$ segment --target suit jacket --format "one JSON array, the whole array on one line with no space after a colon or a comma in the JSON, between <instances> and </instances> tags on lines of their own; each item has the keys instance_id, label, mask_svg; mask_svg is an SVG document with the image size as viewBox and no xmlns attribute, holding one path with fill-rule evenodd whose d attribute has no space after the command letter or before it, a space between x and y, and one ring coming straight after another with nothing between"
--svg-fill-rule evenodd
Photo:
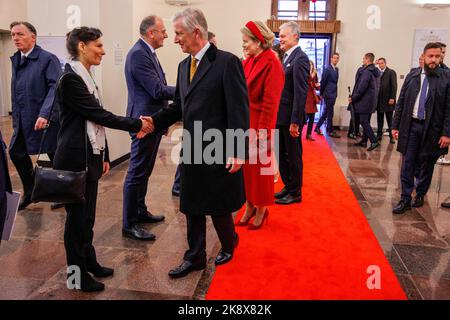
<instances>
[{"instance_id":1,"label":"suit jacket","mask_svg":"<svg viewBox=\"0 0 450 320\"><path fill-rule=\"evenodd\" d=\"M199 64L197 71L191 83L189 81L191 57L186 58L179 65L176 93L174 103L154 116L156 132L164 130L179 120L183 119L184 130L183 141L183 160L186 162L181 164L181 186L180 211L188 215L218 215L229 214L240 209L245 202L244 180L242 170L234 174L229 173L225 165L226 158L238 155L231 150L227 150L225 138L221 141L215 141L219 152L222 152L222 163L208 164L203 157L198 165L194 158L201 156L198 152L203 151L212 143L204 141L200 149L197 142L191 143L196 131L203 133L209 129L214 129L225 137L227 129L248 131L249 127L249 105L247 87L241 61L235 55L219 50L212 44ZM195 129L195 122L201 122L202 130Z\"/></svg>"},{"instance_id":2,"label":"suit jacket","mask_svg":"<svg viewBox=\"0 0 450 320\"><path fill-rule=\"evenodd\" d=\"M57 144L56 140L58 129L58 121L57 112L53 113L50 119L50 113L54 100L56 83L62 71L60 63L56 56L44 50L40 46L35 46L25 62L21 66L21 54L18 50L11 58L12 64L12 75L11 90L13 122L14 133L10 144L10 148L14 145L19 132L19 126L22 129L24 136L28 154L33 155L38 153L43 131L35 131L34 128L37 118L42 117L52 121L51 129L49 129L43 147L42 153L47 153L54 152Z\"/></svg>"},{"instance_id":3,"label":"suit jacket","mask_svg":"<svg viewBox=\"0 0 450 320\"><path fill-rule=\"evenodd\" d=\"M429 91L426 102L426 112L425 131L420 151L422 155L436 156L443 155L448 153L448 149L441 149L438 143L442 136L450 137L450 71L438 68L435 76L429 76ZM393 130L399 130L399 138L397 150L403 154L406 154L407 149L412 118L415 103L421 88L421 78L422 68L416 68L411 71L406 78L401 91L397 104L394 116L393 125Z\"/></svg>"},{"instance_id":4,"label":"suit jacket","mask_svg":"<svg viewBox=\"0 0 450 320\"><path fill-rule=\"evenodd\" d=\"M389 105L389 100L391 99L396 100L397 94L397 75L395 71L389 68L386 68L381 77L380 89L378 102L378 106L377 110L380 112L393 112L395 109L395 102L393 105Z\"/></svg>"},{"instance_id":5,"label":"suit jacket","mask_svg":"<svg viewBox=\"0 0 450 320\"><path fill-rule=\"evenodd\" d=\"M305 111L308 89L308 79L310 72L310 65L308 56L298 47L293 51L284 64L285 76L285 84L281 100L278 116L277 125L280 126L290 126L292 123L301 126L305 123Z\"/></svg>"},{"instance_id":6,"label":"suit jacket","mask_svg":"<svg viewBox=\"0 0 450 320\"><path fill-rule=\"evenodd\" d=\"M6 146L3 141L2 135L0 129L0 242L1 239L4 223L6 216L6 192L12 193L12 187L8 167L8 163L6 153Z\"/></svg>"},{"instance_id":7,"label":"suit jacket","mask_svg":"<svg viewBox=\"0 0 450 320\"><path fill-rule=\"evenodd\" d=\"M59 108L60 124L60 130L58 136L58 144L54 160L54 168L60 170L73 171L77 172L85 170L86 166L86 121L90 121L103 126L113 129L132 132L139 132L142 125L141 121L137 119L127 118L117 116L103 109L94 95L90 93L82 78L73 71L68 63L57 90L57 96ZM103 159L99 159L93 156L92 146L88 140L87 145L87 153L89 172L87 177L91 180L98 180L102 174ZM109 156L108 149L105 149L104 161L109 161Z\"/></svg>"},{"instance_id":8,"label":"suit jacket","mask_svg":"<svg viewBox=\"0 0 450 320\"><path fill-rule=\"evenodd\" d=\"M359 69L356 76L356 81L354 89L352 96L352 103L354 107L356 112L362 114L371 114L376 111L379 91L380 79L380 73L373 63L370 65Z\"/></svg>"},{"instance_id":9,"label":"suit jacket","mask_svg":"<svg viewBox=\"0 0 450 320\"><path fill-rule=\"evenodd\" d=\"M327 67L326 67L322 75L320 91L321 96L326 100L335 100L337 99L338 89L339 73L339 69L338 68L334 69L331 65Z\"/></svg>"},{"instance_id":10,"label":"suit jacket","mask_svg":"<svg viewBox=\"0 0 450 320\"><path fill-rule=\"evenodd\" d=\"M140 39L133 47L130 51L127 56L125 68L125 73L128 90L128 98L127 117L139 118L141 115L148 116L152 116L164 107L168 105L168 100L173 100L175 92L175 87L167 86L166 78L161 66L158 62L156 57L144 40Z\"/></svg>"}]
</instances>

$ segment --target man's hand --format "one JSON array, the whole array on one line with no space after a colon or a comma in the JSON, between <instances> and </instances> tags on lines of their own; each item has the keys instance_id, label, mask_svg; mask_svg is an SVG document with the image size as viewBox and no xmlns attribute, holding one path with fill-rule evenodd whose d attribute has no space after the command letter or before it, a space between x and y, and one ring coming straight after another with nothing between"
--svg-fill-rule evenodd
<instances>
[{"instance_id":1,"label":"man's hand","mask_svg":"<svg viewBox=\"0 0 450 320\"><path fill-rule=\"evenodd\" d=\"M300 129L299 125L295 124L291 124L290 129L290 133L293 138L299 138L300 136Z\"/></svg>"},{"instance_id":2,"label":"man's hand","mask_svg":"<svg viewBox=\"0 0 450 320\"><path fill-rule=\"evenodd\" d=\"M450 146L450 137L443 136L443 138L442 136L439 142L441 149L444 149Z\"/></svg>"},{"instance_id":3,"label":"man's hand","mask_svg":"<svg viewBox=\"0 0 450 320\"><path fill-rule=\"evenodd\" d=\"M35 131L39 131L44 129L46 128L48 124L48 120L44 118L40 117L36 121L34 129Z\"/></svg>"},{"instance_id":4,"label":"man's hand","mask_svg":"<svg viewBox=\"0 0 450 320\"><path fill-rule=\"evenodd\" d=\"M399 139L399 130L391 130L392 132L393 137L397 140Z\"/></svg>"},{"instance_id":5,"label":"man's hand","mask_svg":"<svg viewBox=\"0 0 450 320\"><path fill-rule=\"evenodd\" d=\"M388 105L392 105L391 106L395 104L395 99L390 99L388 103L390 104Z\"/></svg>"},{"instance_id":6,"label":"man's hand","mask_svg":"<svg viewBox=\"0 0 450 320\"><path fill-rule=\"evenodd\" d=\"M110 169L110 163L108 162L104 162L103 165L103 172L102 177L106 176L109 173Z\"/></svg>"},{"instance_id":7,"label":"man's hand","mask_svg":"<svg viewBox=\"0 0 450 320\"><path fill-rule=\"evenodd\" d=\"M352 99L350 96L348 99L349 104L352 104Z\"/></svg>"},{"instance_id":8,"label":"man's hand","mask_svg":"<svg viewBox=\"0 0 450 320\"><path fill-rule=\"evenodd\" d=\"M142 122L142 126L141 131L137 134L137 138L140 139L144 138L147 135L151 133L155 130L153 122L153 120L151 117L147 117L141 116L140 119Z\"/></svg>"},{"instance_id":9,"label":"man's hand","mask_svg":"<svg viewBox=\"0 0 450 320\"><path fill-rule=\"evenodd\" d=\"M232 158L228 158L226 169L229 169L229 173L233 174L238 172L242 167L245 162L244 160L240 159Z\"/></svg>"}]
</instances>

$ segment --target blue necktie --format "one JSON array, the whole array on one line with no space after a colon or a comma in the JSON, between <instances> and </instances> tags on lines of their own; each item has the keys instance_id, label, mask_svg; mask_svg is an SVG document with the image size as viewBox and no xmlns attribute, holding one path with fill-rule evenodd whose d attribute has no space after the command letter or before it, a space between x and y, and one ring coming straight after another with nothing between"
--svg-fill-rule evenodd
<instances>
[{"instance_id":1,"label":"blue necktie","mask_svg":"<svg viewBox=\"0 0 450 320\"><path fill-rule=\"evenodd\" d=\"M426 104L428 88L428 79L429 78L425 77L423 83L419 101L418 120L425 120L426 112Z\"/></svg>"}]
</instances>

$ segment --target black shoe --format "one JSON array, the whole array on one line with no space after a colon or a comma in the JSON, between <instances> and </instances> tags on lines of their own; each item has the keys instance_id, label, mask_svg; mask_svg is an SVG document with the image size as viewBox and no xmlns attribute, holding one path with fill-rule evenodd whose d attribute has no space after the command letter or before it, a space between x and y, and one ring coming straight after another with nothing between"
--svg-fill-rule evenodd
<instances>
[{"instance_id":1,"label":"black shoe","mask_svg":"<svg viewBox=\"0 0 450 320\"><path fill-rule=\"evenodd\" d=\"M103 283L99 282L92 278L89 274L86 274L81 276L81 291L89 293L90 292L99 292L105 290L105 286Z\"/></svg>"},{"instance_id":2,"label":"black shoe","mask_svg":"<svg viewBox=\"0 0 450 320\"><path fill-rule=\"evenodd\" d=\"M215 264L216 266L223 265L229 262L233 259L233 254L230 254L223 251L220 251L220 252L217 257L215 261Z\"/></svg>"},{"instance_id":3,"label":"black shoe","mask_svg":"<svg viewBox=\"0 0 450 320\"><path fill-rule=\"evenodd\" d=\"M342 137L335 132L332 132L328 134L328 136L334 138L338 139Z\"/></svg>"},{"instance_id":4,"label":"black shoe","mask_svg":"<svg viewBox=\"0 0 450 320\"><path fill-rule=\"evenodd\" d=\"M355 143L354 146L365 148L367 148L368 144L361 141L362 142Z\"/></svg>"},{"instance_id":5,"label":"black shoe","mask_svg":"<svg viewBox=\"0 0 450 320\"><path fill-rule=\"evenodd\" d=\"M307 135L306 138L306 140L314 142L315 140L311 135Z\"/></svg>"},{"instance_id":6,"label":"black shoe","mask_svg":"<svg viewBox=\"0 0 450 320\"><path fill-rule=\"evenodd\" d=\"M425 203L424 196L421 196L417 195L412 205L413 208L419 208L423 207Z\"/></svg>"},{"instance_id":7,"label":"black shoe","mask_svg":"<svg viewBox=\"0 0 450 320\"><path fill-rule=\"evenodd\" d=\"M19 205L18 211L20 211L25 210L31 203L32 205L31 196L32 195L25 195L22 199Z\"/></svg>"},{"instance_id":8,"label":"black shoe","mask_svg":"<svg viewBox=\"0 0 450 320\"><path fill-rule=\"evenodd\" d=\"M88 266L87 270L97 278L105 278L110 277L114 275L114 270L110 268L103 267L99 265L96 266L90 269Z\"/></svg>"},{"instance_id":9,"label":"black shoe","mask_svg":"<svg viewBox=\"0 0 450 320\"><path fill-rule=\"evenodd\" d=\"M301 203L302 201L302 196L294 196L290 194L289 194L283 198L276 200L275 203L281 205L290 205L296 203Z\"/></svg>"},{"instance_id":10,"label":"black shoe","mask_svg":"<svg viewBox=\"0 0 450 320\"><path fill-rule=\"evenodd\" d=\"M396 144L396 140L392 138L390 140L390 144L394 144L395 145Z\"/></svg>"},{"instance_id":11,"label":"black shoe","mask_svg":"<svg viewBox=\"0 0 450 320\"><path fill-rule=\"evenodd\" d=\"M372 143L370 147L369 147L367 151L369 152L373 151L381 146L381 144L377 142L376 143Z\"/></svg>"},{"instance_id":12,"label":"black shoe","mask_svg":"<svg viewBox=\"0 0 450 320\"><path fill-rule=\"evenodd\" d=\"M206 267L206 263L195 265L192 262L188 261L184 261L180 266L170 271L168 275L170 277L175 279L184 277L191 273L191 272L196 271L204 270Z\"/></svg>"},{"instance_id":13,"label":"black shoe","mask_svg":"<svg viewBox=\"0 0 450 320\"><path fill-rule=\"evenodd\" d=\"M51 210L56 210L62 208L66 207L65 206L65 204L61 203L53 203L51 206Z\"/></svg>"},{"instance_id":14,"label":"black shoe","mask_svg":"<svg viewBox=\"0 0 450 320\"><path fill-rule=\"evenodd\" d=\"M159 223L165 220L165 217L161 215L154 215L149 212L147 212L147 215L143 215L138 217L138 223L144 223L144 224L148 223L150 224L155 223Z\"/></svg>"},{"instance_id":15,"label":"black shoe","mask_svg":"<svg viewBox=\"0 0 450 320\"><path fill-rule=\"evenodd\" d=\"M172 191L172 195L175 197L180 197L180 189L178 188L173 188Z\"/></svg>"},{"instance_id":16,"label":"black shoe","mask_svg":"<svg viewBox=\"0 0 450 320\"><path fill-rule=\"evenodd\" d=\"M324 135L320 129L316 128L314 131L315 133L321 136L323 136Z\"/></svg>"},{"instance_id":17,"label":"black shoe","mask_svg":"<svg viewBox=\"0 0 450 320\"><path fill-rule=\"evenodd\" d=\"M125 237L136 240L143 241L152 241L156 240L156 236L153 234L148 232L144 229L137 225L134 226L128 229L122 229L122 235Z\"/></svg>"},{"instance_id":18,"label":"black shoe","mask_svg":"<svg viewBox=\"0 0 450 320\"><path fill-rule=\"evenodd\" d=\"M288 189L287 191L286 187L284 188L279 192L275 194L275 199L281 199L285 197L289 194Z\"/></svg>"},{"instance_id":19,"label":"black shoe","mask_svg":"<svg viewBox=\"0 0 450 320\"><path fill-rule=\"evenodd\" d=\"M442 203L442 205L441 206L446 209L450 209L450 203Z\"/></svg>"},{"instance_id":20,"label":"black shoe","mask_svg":"<svg viewBox=\"0 0 450 320\"><path fill-rule=\"evenodd\" d=\"M383 137L382 136L378 136L377 139L378 142L382 142Z\"/></svg>"},{"instance_id":21,"label":"black shoe","mask_svg":"<svg viewBox=\"0 0 450 320\"><path fill-rule=\"evenodd\" d=\"M401 200L393 210L393 213L398 215L403 214L406 212L411 210L411 204L406 202L407 201Z\"/></svg>"},{"instance_id":22,"label":"black shoe","mask_svg":"<svg viewBox=\"0 0 450 320\"><path fill-rule=\"evenodd\" d=\"M351 133L352 134L348 134L347 137L352 140L357 140L356 136L355 135Z\"/></svg>"}]
</instances>

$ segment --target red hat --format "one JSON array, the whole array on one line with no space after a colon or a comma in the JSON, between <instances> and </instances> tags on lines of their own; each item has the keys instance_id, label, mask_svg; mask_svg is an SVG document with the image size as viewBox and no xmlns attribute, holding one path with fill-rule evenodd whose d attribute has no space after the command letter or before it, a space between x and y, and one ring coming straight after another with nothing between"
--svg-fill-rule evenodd
<instances>
[{"instance_id":1,"label":"red hat","mask_svg":"<svg viewBox=\"0 0 450 320\"><path fill-rule=\"evenodd\" d=\"M267 43L264 37L261 32L257 26L253 21L249 21L246 25L246 26L259 41L263 44Z\"/></svg>"}]
</instances>

